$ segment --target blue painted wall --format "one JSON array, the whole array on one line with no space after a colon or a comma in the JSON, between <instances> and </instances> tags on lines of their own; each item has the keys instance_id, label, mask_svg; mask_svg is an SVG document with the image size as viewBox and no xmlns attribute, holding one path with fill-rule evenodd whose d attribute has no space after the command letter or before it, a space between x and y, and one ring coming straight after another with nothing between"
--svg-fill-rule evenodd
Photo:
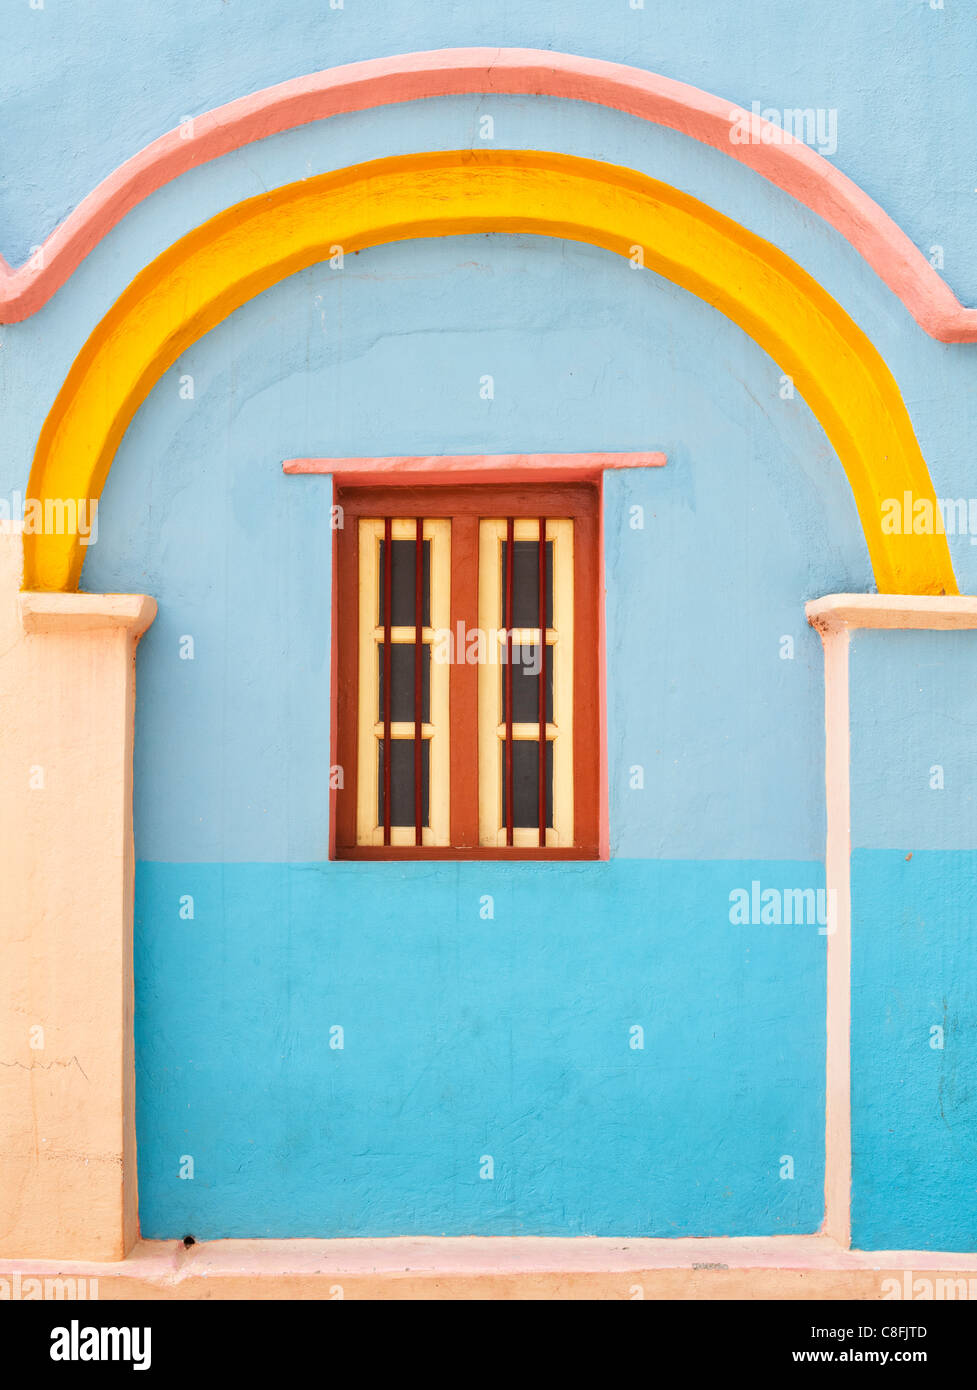
<instances>
[{"instance_id":1,"label":"blue painted wall","mask_svg":"<svg viewBox=\"0 0 977 1390\"><path fill-rule=\"evenodd\" d=\"M812 927L731 927L728 918L730 884L817 884L819 872L806 863L613 862L564 868L500 865L142 864L137 904L140 1214L144 1234L198 1236L449 1234L743 1235L816 1229L823 1204L823 938ZM178 901L194 895L194 921L178 920ZM178 1177L183 1154L194 1156L194 1181ZM781 1178L786 1156L793 1158L793 1180ZM494 919L483 919L485 895L492 896Z\"/></svg>"},{"instance_id":2,"label":"blue painted wall","mask_svg":"<svg viewBox=\"0 0 977 1390\"><path fill-rule=\"evenodd\" d=\"M85 581L95 589L144 588L158 596L161 614L140 647L136 782L141 1219L147 1234L369 1233L452 1230L689 1234L816 1229L823 1188L824 938L812 927L732 926L728 894L739 886L809 887L823 883L822 655L795 598L869 576L850 494L804 405L779 400L779 372L741 332L673 288L606 254L532 239L471 238L365 252L342 276L320 267L277 287L213 332L156 390L127 437L108 485ZM584 448L610 436L609 448L667 447L668 467L608 478L605 499L612 864L581 869L571 920L565 871L491 867L391 869L311 864L326 857L330 608L329 479L283 477L279 460L292 452ZM485 1152L509 1175L486 1197L478 1168ZM309 1137L288 1148L289 1114L308 1110ZM761 414L736 377L747 372L768 400ZM496 375L496 401L479 399L481 371ZM329 1051L328 1026L345 1027L345 1050ZM483 893L498 899L494 921L477 915ZM193 1183L178 1178L183 1153L198 1165ZM182 400L178 382L192 373L196 400ZM630 1048L632 1024L646 1029L645 1050ZM181 637L194 637L194 661L180 660ZM179 918L182 896L194 897L194 921ZM645 768L644 790L628 786L634 764ZM634 504L645 508L644 530L629 525ZM707 566L689 558L710 535ZM795 640L794 659L780 658L783 635Z\"/></svg>"},{"instance_id":3,"label":"blue painted wall","mask_svg":"<svg viewBox=\"0 0 977 1390\"><path fill-rule=\"evenodd\" d=\"M83 587L153 593L161 613L140 647L136 761L138 1134L142 1231L157 1236L514 1232L711 1235L816 1230L823 1210L824 939L815 927L733 926L728 895L737 887L823 885L823 699L821 645L804 623L803 602L822 593L874 588L857 516L841 466L803 401L783 398L780 369L737 329L691 296L597 249L502 235L397 245L304 272L245 306L187 353L147 400L125 437L104 495ZM282 477L280 460L291 455L597 450L665 449L667 468L608 479L605 503L612 862L558 871L533 866L377 867L326 864L331 554L328 479ZM1 100L0 251L16 264L99 179L181 118L284 78L352 59L453 44L535 45L634 63L750 104L837 109L838 164L886 208L925 251L942 246L947 280L965 302L977 301L971 120L977 89L973 25L958 8L876 0L794 9L769 0L677 6L572 3L288 4L171 0L167 7L23 0L4 15L15 56ZM905 637L853 663L855 781L855 1213L857 1238L873 1246L972 1242L971 1120L964 1081L974 1017L965 900L972 880L970 674L960 635L946 635L937 676ZM278 136L181 178L131 213L38 316L0 332L0 496L24 487L38 431L73 357L111 302L146 261L204 218L266 187L386 154L478 144L478 116L493 114L497 146L551 148L628 165L679 186L783 247L832 292L878 345L902 388L939 496L975 496L975 349L933 343L837 234L723 154L611 111L545 100L467 97L367 112ZM926 679L944 694L959 779L938 804L911 790L917 765L878 757L879 707L899 688L891 732L929 757L928 707L908 695ZM915 1036L947 992L959 1050L913 1052ZM872 924L898 919L912 937L921 913L941 964ZM977 551L966 536L950 540L961 589L977 590ZM897 1087L906 1121L894 1142L886 1120ZM894 981L910 1000L906 1025L891 1021ZM481 374L495 376L495 400L479 399ZM644 767L644 790L629 790L632 765ZM495 1158L494 1181L478 1176L484 1154ZM958 906L933 911L950 883Z\"/></svg>"},{"instance_id":4,"label":"blue painted wall","mask_svg":"<svg viewBox=\"0 0 977 1390\"><path fill-rule=\"evenodd\" d=\"M854 636L851 657L852 708L853 1118L853 1237L864 1248L973 1250L977 1244L977 928L977 748L974 737L973 692L977 683L977 633L867 632Z\"/></svg>"}]
</instances>

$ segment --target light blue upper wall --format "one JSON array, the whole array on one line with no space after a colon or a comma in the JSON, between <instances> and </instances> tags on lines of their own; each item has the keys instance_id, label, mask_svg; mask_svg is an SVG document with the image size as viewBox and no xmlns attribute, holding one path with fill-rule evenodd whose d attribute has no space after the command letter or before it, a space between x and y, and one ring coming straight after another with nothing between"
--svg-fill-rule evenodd
<instances>
[{"instance_id":1,"label":"light blue upper wall","mask_svg":"<svg viewBox=\"0 0 977 1390\"><path fill-rule=\"evenodd\" d=\"M150 858L315 859L323 849L324 797L310 761L279 772L292 747L326 751L318 712L328 705L326 482L280 477L282 457L307 454L659 448L670 454L667 469L646 477L609 479L607 498L608 623L613 669L637 673L608 690L613 851L621 855L818 857L822 842L820 649L802 619L803 600L824 592L873 588L864 543L842 468L803 401L781 399L779 369L747 337L688 295L601 252L533 239L487 238L368 251L339 273L317 268L248 305L186 354L141 409L121 448L101 504L99 543L90 550L82 587L150 591L162 612L141 650L140 752L165 783L136 807L141 853ZM597 20L590 5L459 7L291 4L274 15L238 3L140 8L47 3L43 11L13 6L8 33L22 55L5 92L4 250L15 263L105 172L183 117L274 81L350 59L453 43L537 44L636 63L749 102L837 108L840 165L880 199L921 243L945 246L949 282L964 296L972 226L961 214L967 141L947 139L945 121L975 89L960 16L917 5L828 6L788 12L781 5L609 8ZM267 187L387 154L477 143L478 114L491 110L498 146L551 148L628 165L680 186L782 246L831 291L877 343L904 391L940 496L977 492L969 442L977 431L976 349L933 343L841 237L778 190L718 151L614 111L554 100L474 97L428 101L340 118L282 134L185 175L132 211L37 317L3 329L0 359L1 486L6 496L25 483L38 431L73 357L114 298L149 259L206 217ZM256 672L227 711L217 645ZM966 536L950 539L962 589L977 589L977 551ZM181 634L197 635L197 665L170 663ZM904 118L939 91L939 109L907 132ZM487 370L497 377L496 401L481 403L475 384ZM632 501L649 509L644 533L626 526ZM193 374L196 399L180 400L176 379ZM630 791L627 770L645 767L645 791ZM285 677L273 654L304 654ZM779 660L780 637L795 638L795 660ZM57 88L59 119L52 120L44 95ZM58 139L71 128L71 158Z\"/></svg>"},{"instance_id":2,"label":"light blue upper wall","mask_svg":"<svg viewBox=\"0 0 977 1390\"><path fill-rule=\"evenodd\" d=\"M955 7L935 11L923 0L793 9L776 4L629 7L627 0L596 11L583 3L409 6L348 1L342 12L305 0L275 10L236 1L144 7L45 0L43 11L12 0L5 18L5 41L17 59L7 67L0 99L0 251L16 265L103 176L181 118L278 81L336 63L421 48L465 44L535 45L633 63L690 82L746 105L813 106L837 111L839 145L833 161L881 202L922 248L943 247L946 279L965 302L977 302L977 245L971 120L977 92L974 27ZM332 120L272 138L184 176L130 213L39 315L0 332L0 497L24 487L39 430L73 358L110 304L146 262L199 222L243 198L312 173L403 151L478 145L478 115L489 110L496 122L495 146L550 148L628 165L680 186L782 247L827 287L874 340L900 382L939 496L977 496L977 475L970 444L977 430L976 350L932 342L843 239L779 191L723 154L633 118L578 103L478 96L416 103ZM961 588L977 590L977 551L966 537L950 540ZM564 446L585 448L605 443L601 437Z\"/></svg>"},{"instance_id":3,"label":"light blue upper wall","mask_svg":"<svg viewBox=\"0 0 977 1390\"><path fill-rule=\"evenodd\" d=\"M865 631L853 634L851 664L852 787L851 844L858 850L977 851L977 747L974 693L977 689L977 633L932 631L904 632Z\"/></svg>"},{"instance_id":4,"label":"light blue upper wall","mask_svg":"<svg viewBox=\"0 0 977 1390\"><path fill-rule=\"evenodd\" d=\"M625 0L455 0L345 0L338 11L326 0L168 0L158 5L135 5L129 0L43 0L44 10L33 10L29 0L6 0L3 24L4 67L1 223L6 258L17 263L91 188L137 149L192 115L283 80L341 63L430 48L483 45L538 47L628 63L704 88L744 106L832 108L838 110L838 165L878 200L921 247L944 245L948 280L963 300L977 301L973 216L975 178L973 120L977 92L977 29L972 12L955 0L858 0L825 0L809 7L768 0L729 5L713 0L688 0L682 4Z\"/></svg>"},{"instance_id":5,"label":"light blue upper wall","mask_svg":"<svg viewBox=\"0 0 977 1390\"><path fill-rule=\"evenodd\" d=\"M534 238L478 237L412 243L364 252L340 272L315 266L246 305L187 354L150 397L124 440L106 488L84 580L92 590L143 590L159 599L160 614L140 646L136 794L137 852L153 860L314 860L325 855L328 750L331 480L282 475L282 458L313 454L665 449L667 467L607 477L605 507L612 852L623 857L819 859L823 844L823 704L820 643L803 618L804 599L832 589L870 586L867 557L846 479L804 403L780 398L780 372L750 339L699 301L605 251ZM495 400L479 396L484 372L495 376ZM194 638L194 661L179 659L182 636ZM629 769L644 769L644 790L630 789ZM181 398L180 380L193 376L194 400ZM633 506L644 508L643 529L632 529ZM785 636L794 644L792 660L780 656Z\"/></svg>"}]
</instances>

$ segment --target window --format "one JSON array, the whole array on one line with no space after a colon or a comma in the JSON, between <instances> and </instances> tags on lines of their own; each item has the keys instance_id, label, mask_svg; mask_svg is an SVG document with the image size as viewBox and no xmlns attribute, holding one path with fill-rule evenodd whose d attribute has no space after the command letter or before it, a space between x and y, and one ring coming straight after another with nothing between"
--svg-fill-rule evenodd
<instances>
[{"instance_id":1,"label":"window","mask_svg":"<svg viewBox=\"0 0 977 1390\"><path fill-rule=\"evenodd\" d=\"M571 486L340 488L335 495L344 521L337 537L335 629L337 692L336 755L343 778L334 795L335 853L345 858L590 858L598 855L599 800L597 490L592 484Z\"/></svg>"}]
</instances>

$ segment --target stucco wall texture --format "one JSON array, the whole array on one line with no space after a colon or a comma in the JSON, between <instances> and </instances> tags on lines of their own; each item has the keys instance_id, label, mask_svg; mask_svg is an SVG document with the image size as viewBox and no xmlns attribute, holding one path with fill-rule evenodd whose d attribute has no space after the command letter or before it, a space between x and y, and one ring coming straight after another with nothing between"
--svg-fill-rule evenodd
<instances>
[{"instance_id":1,"label":"stucco wall texture","mask_svg":"<svg viewBox=\"0 0 977 1390\"><path fill-rule=\"evenodd\" d=\"M102 498L81 588L152 594L160 612L138 650L135 755L137 1132L141 1231L150 1237L526 1234L696 1236L816 1232L824 1215L825 938L816 925L733 924L729 894L738 888L823 888L825 818L823 657L803 604L824 593L872 591L872 571L848 480L815 418L758 345L699 299L596 248L525 236L488 235L402 243L306 270L244 305L199 342L161 379L125 435ZM332 558L329 477L283 477L286 457L597 451L664 450L667 465L604 480L610 861L588 865L327 863ZM838 146L829 156L905 229L966 305L977 302L973 113L977 104L977 42L971 18L918 0L739 5L507 0L471 3L168 0L160 6L23 0L5 13L0 252L16 266L113 167L184 118L275 82L354 59L453 45L535 46L631 63L760 107L834 111ZM972 1072L975 1060L973 634L871 632L852 640L853 1234L861 1248L969 1249L977 1238ZM902 391L939 497L976 497L977 347L934 342L843 238L776 188L713 149L617 112L549 98L440 98L336 118L255 143L160 189L121 221L40 314L0 332L0 497L23 493L40 427L78 349L132 276L179 236L236 201L295 179L390 154L481 146L484 115L498 147L555 150L625 165L677 186L781 247L833 294L879 349ZM977 591L977 548L969 534L948 537L961 593Z\"/></svg>"}]
</instances>

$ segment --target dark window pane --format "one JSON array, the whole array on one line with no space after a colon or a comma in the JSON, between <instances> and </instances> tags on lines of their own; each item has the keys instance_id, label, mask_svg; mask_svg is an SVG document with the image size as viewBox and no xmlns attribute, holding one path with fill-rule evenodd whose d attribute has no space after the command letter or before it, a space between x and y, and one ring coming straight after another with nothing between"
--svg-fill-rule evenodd
<instances>
[{"instance_id":1,"label":"dark window pane","mask_svg":"<svg viewBox=\"0 0 977 1390\"><path fill-rule=\"evenodd\" d=\"M391 643L391 722L407 721L412 723L415 719L415 644ZM431 649L429 643L422 646L422 721L430 722L430 667ZM383 642L377 645L377 656L379 671L379 698L378 719L382 721L384 717L385 669Z\"/></svg>"},{"instance_id":2,"label":"dark window pane","mask_svg":"<svg viewBox=\"0 0 977 1390\"><path fill-rule=\"evenodd\" d=\"M411 540L392 540L392 569L391 584L392 588L391 621L392 626L415 626L415 564L416 542ZM430 541L425 539L422 543L423 555L423 625L430 626ZM379 625L385 625L385 562L386 541L380 541L379 598Z\"/></svg>"},{"instance_id":3,"label":"dark window pane","mask_svg":"<svg viewBox=\"0 0 977 1390\"><path fill-rule=\"evenodd\" d=\"M513 721L517 723L538 723L539 682L541 678L541 655L539 644L513 645L512 652ZM546 721L551 722L553 718L553 661L554 647L548 646L546 654ZM508 716L507 683L506 668L504 664L501 669L502 689L502 721L506 723Z\"/></svg>"},{"instance_id":4,"label":"dark window pane","mask_svg":"<svg viewBox=\"0 0 977 1390\"><path fill-rule=\"evenodd\" d=\"M391 825L413 827L415 823L414 810L414 741L405 739L391 740ZM422 825L427 825L429 820L429 741L425 739L422 744L421 774L422 788ZM378 825L384 825L384 740L378 740Z\"/></svg>"},{"instance_id":5,"label":"dark window pane","mask_svg":"<svg viewBox=\"0 0 977 1390\"><path fill-rule=\"evenodd\" d=\"M514 541L513 564L513 606L512 627L517 628L539 628L539 542L535 541ZM553 627L553 541L546 541L546 588L547 592L546 627ZM505 586L508 542L502 541L502 585L503 605L501 626L505 626Z\"/></svg>"},{"instance_id":6,"label":"dark window pane","mask_svg":"<svg viewBox=\"0 0 977 1390\"><path fill-rule=\"evenodd\" d=\"M519 740L512 743L513 756L514 810L513 826L521 828L538 828L538 741ZM553 822L552 790L553 786L552 741L546 741L546 821L548 828ZM505 771L505 746L504 741L499 744L502 761L502 824L506 826L508 804Z\"/></svg>"}]
</instances>

